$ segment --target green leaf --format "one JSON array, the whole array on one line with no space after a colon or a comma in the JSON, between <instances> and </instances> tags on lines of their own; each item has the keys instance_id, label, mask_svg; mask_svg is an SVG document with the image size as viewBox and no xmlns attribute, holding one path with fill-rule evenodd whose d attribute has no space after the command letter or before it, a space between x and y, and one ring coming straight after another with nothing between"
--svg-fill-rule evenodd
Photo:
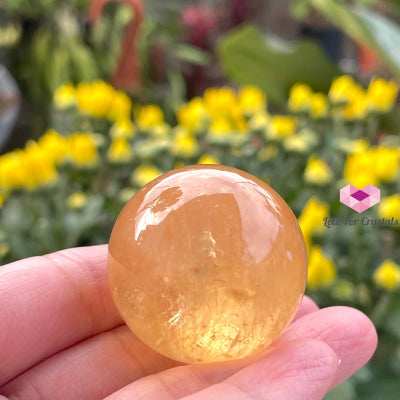
<instances>
[{"instance_id":1,"label":"green leaf","mask_svg":"<svg viewBox=\"0 0 400 400\"><path fill-rule=\"evenodd\" d=\"M170 70L168 73L168 78L170 85L170 95L168 99L168 103L163 107L167 110L170 110L173 115L174 110L184 102L186 94L186 85L183 77L181 73L177 71Z\"/></svg>"},{"instance_id":2,"label":"green leaf","mask_svg":"<svg viewBox=\"0 0 400 400\"><path fill-rule=\"evenodd\" d=\"M334 0L310 0L313 7L325 16L329 20L356 41L362 44L376 52L392 71L396 75L400 78L400 53L398 50L400 47L400 27L385 17L361 7L349 7Z\"/></svg>"},{"instance_id":3,"label":"green leaf","mask_svg":"<svg viewBox=\"0 0 400 400\"><path fill-rule=\"evenodd\" d=\"M58 86L64 83L69 81L70 77L69 58L69 52L67 48L60 46L54 48L50 59L48 63L47 70L45 75L47 90L48 88L49 93L53 92Z\"/></svg>"},{"instance_id":4,"label":"green leaf","mask_svg":"<svg viewBox=\"0 0 400 400\"><path fill-rule=\"evenodd\" d=\"M80 38L66 38L68 45L69 54L70 56L71 70L69 79L76 82L85 81L91 81L100 77L99 73L94 56L90 48L86 46L81 42Z\"/></svg>"},{"instance_id":5,"label":"green leaf","mask_svg":"<svg viewBox=\"0 0 400 400\"><path fill-rule=\"evenodd\" d=\"M89 230L98 226L103 211L104 199L101 195L94 195L88 199L86 206L81 210L69 210L64 216L62 223L65 247L70 247L77 246L83 233L89 231Z\"/></svg>"},{"instance_id":6,"label":"green leaf","mask_svg":"<svg viewBox=\"0 0 400 400\"><path fill-rule=\"evenodd\" d=\"M266 40L256 28L247 25L231 32L222 37L218 44L218 51L221 62L226 72L231 79L240 84L253 84L264 90L271 102L283 105L286 101L288 89L298 81L305 82L316 90L327 91L331 81L339 72L337 68L333 66L316 43L309 40L303 40L292 46L287 42L274 40L270 38Z\"/></svg>"},{"instance_id":7,"label":"green leaf","mask_svg":"<svg viewBox=\"0 0 400 400\"><path fill-rule=\"evenodd\" d=\"M196 47L190 45L184 44L178 44L173 47L172 52L175 57L180 60L196 65L200 65L207 66L210 62L210 57L208 53Z\"/></svg>"},{"instance_id":8,"label":"green leaf","mask_svg":"<svg viewBox=\"0 0 400 400\"><path fill-rule=\"evenodd\" d=\"M392 68L393 72L400 77L400 52L397 50L400 49L400 27L395 24L390 20L380 14L374 13L366 9L360 9L353 10L367 28L374 40L375 44L375 49L388 64L388 66Z\"/></svg>"},{"instance_id":9,"label":"green leaf","mask_svg":"<svg viewBox=\"0 0 400 400\"><path fill-rule=\"evenodd\" d=\"M309 14L311 10L311 8L308 0L298 0L290 3L289 8L291 13L294 17L298 19L302 19L306 18Z\"/></svg>"}]
</instances>

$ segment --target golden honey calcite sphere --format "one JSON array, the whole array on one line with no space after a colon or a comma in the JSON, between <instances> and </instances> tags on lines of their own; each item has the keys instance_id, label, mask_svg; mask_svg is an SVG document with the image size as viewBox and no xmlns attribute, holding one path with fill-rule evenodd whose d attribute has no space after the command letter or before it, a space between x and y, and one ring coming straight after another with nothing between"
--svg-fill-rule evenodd
<instances>
[{"instance_id":1,"label":"golden honey calcite sphere","mask_svg":"<svg viewBox=\"0 0 400 400\"><path fill-rule=\"evenodd\" d=\"M187 363L209 362L236 359L255 354L268 346L290 322L297 310L305 289L307 274L307 259L304 241L295 216L280 196L261 180L240 170L223 166L197 165L174 170L155 179L139 191L127 204L117 219L109 242L108 271L111 292L118 309L130 329L148 346L167 357Z\"/></svg>"}]
</instances>

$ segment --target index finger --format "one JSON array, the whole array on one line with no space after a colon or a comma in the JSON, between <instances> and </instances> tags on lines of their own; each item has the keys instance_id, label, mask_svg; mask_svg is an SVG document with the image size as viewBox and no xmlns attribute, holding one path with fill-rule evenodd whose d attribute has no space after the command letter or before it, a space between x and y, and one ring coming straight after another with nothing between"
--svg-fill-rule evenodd
<instances>
[{"instance_id":1,"label":"index finger","mask_svg":"<svg viewBox=\"0 0 400 400\"><path fill-rule=\"evenodd\" d=\"M39 257L33 257L0 267L0 386L15 376L43 359L88 337L119 325L123 323L113 303L107 282L106 267L107 245L70 249Z\"/></svg>"}]
</instances>

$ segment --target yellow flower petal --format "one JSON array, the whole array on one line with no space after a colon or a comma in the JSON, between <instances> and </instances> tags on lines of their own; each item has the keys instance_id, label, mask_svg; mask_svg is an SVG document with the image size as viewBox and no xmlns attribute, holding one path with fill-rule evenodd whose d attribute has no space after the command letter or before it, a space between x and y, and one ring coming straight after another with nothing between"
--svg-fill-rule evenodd
<instances>
[{"instance_id":1,"label":"yellow flower petal","mask_svg":"<svg viewBox=\"0 0 400 400\"><path fill-rule=\"evenodd\" d=\"M396 219L400 219L400 194L395 194L393 195L385 198L379 203L378 210L378 214L379 218L383 218L391 220L392 218Z\"/></svg>"},{"instance_id":2,"label":"yellow flower petal","mask_svg":"<svg viewBox=\"0 0 400 400\"><path fill-rule=\"evenodd\" d=\"M307 163L304 173L304 178L306 182L317 185L325 185L331 181L333 177L333 173L330 167L324 160L319 158L315 156L310 156Z\"/></svg>"},{"instance_id":3,"label":"yellow flower petal","mask_svg":"<svg viewBox=\"0 0 400 400\"><path fill-rule=\"evenodd\" d=\"M400 287L400 266L393 261L387 258L375 271L373 277L373 279L376 285L388 291L393 291L399 287Z\"/></svg>"},{"instance_id":4,"label":"yellow flower petal","mask_svg":"<svg viewBox=\"0 0 400 400\"><path fill-rule=\"evenodd\" d=\"M313 289L323 288L329 286L335 281L337 274L335 265L329 257L324 254L319 246L313 245L311 249L309 256L308 271L308 277L307 284L308 288Z\"/></svg>"}]
</instances>

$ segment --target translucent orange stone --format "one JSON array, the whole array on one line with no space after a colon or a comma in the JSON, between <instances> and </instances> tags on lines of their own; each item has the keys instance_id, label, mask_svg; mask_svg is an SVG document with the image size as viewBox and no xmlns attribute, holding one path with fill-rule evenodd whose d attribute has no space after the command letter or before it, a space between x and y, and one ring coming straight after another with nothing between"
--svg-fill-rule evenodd
<instances>
[{"instance_id":1,"label":"translucent orange stone","mask_svg":"<svg viewBox=\"0 0 400 400\"><path fill-rule=\"evenodd\" d=\"M112 295L119 311L129 327L144 343L163 355L186 363L211 362L241 358L258 352L267 347L291 321L301 301L306 285L307 265L305 244L295 216L282 198L265 183L253 176L237 169L220 166L198 165L174 170L159 177L140 190L127 204L116 221L109 244L108 274Z\"/></svg>"}]
</instances>

